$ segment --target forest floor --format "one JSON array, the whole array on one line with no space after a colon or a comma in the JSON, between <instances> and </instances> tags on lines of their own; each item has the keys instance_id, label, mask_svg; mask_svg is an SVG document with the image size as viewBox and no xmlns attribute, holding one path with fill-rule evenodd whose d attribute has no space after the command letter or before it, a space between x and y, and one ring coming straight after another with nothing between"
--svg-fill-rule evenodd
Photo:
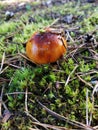
<instances>
[{"instance_id":1,"label":"forest floor","mask_svg":"<svg viewBox=\"0 0 98 130\"><path fill-rule=\"evenodd\" d=\"M9 1L0 1L0 129L3 130L67 130L71 129L98 130L98 5L97 0L91 3L90 0L85 0L77 1L73 0L69 2L69 0L43 0L41 1L23 0L16 2L13 0ZM58 29L63 29L65 34L68 46L67 53L57 62L50 64L41 65L37 65L31 62L26 56L26 52L25 48L28 40L34 32L42 29L49 26Z\"/></svg>"}]
</instances>

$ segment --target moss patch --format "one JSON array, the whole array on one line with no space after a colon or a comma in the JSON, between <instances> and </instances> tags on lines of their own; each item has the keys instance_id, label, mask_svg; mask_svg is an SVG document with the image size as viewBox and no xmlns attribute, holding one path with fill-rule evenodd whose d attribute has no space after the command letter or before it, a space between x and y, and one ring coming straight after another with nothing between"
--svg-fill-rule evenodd
<instances>
[{"instance_id":1,"label":"moss patch","mask_svg":"<svg viewBox=\"0 0 98 130\"><path fill-rule=\"evenodd\" d=\"M4 7L0 6L4 12L0 17L2 18L2 22L0 22L0 59L1 63L0 78L0 91L4 86L3 97L3 101L6 106L12 115L10 119L0 124L0 128L6 130L11 129L11 130L15 129L24 130L28 129L30 127L36 127L32 123L32 118L25 113L26 109L26 91L27 93L27 102L28 112L38 120L43 123L60 126L68 128L77 128L77 127L59 119L48 113L45 109L40 106L36 100L38 100L47 107L51 110L72 120L87 124L87 113L89 122L92 117L90 124L92 127L97 125L98 119L98 113L97 109L98 105L98 92L96 86L98 79L98 30L97 26L98 22L98 8L96 5L92 4L77 2L79 3L71 2L62 4L62 2L58 4L57 1L48 5L44 3L39 3L33 2L28 4L24 6L24 11L18 9L17 11L18 5L11 10L16 12L13 17L6 21L5 11ZM63 28L66 34L67 39L68 43L68 49L67 53L63 58L59 60L59 65L55 63L47 65L36 65L27 60L20 55L25 53L25 47L26 43L35 31L42 29L52 24L52 27L59 28ZM1 122L4 117L4 111L5 107L2 107L2 113ZM40 129L45 129L42 127L37 127ZM68 21L70 17L70 24ZM54 24L52 23L57 20ZM8 10L10 8L7 6Z\"/></svg>"}]
</instances>

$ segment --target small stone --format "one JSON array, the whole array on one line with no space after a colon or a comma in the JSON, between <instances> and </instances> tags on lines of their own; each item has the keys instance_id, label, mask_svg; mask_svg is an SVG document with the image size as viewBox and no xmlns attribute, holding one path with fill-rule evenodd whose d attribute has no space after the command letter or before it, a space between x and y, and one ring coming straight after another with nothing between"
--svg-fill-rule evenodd
<instances>
[{"instance_id":1,"label":"small stone","mask_svg":"<svg viewBox=\"0 0 98 130\"><path fill-rule=\"evenodd\" d=\"M14 12L8 11L5 12L6 20L8 20L14 16Z\"/></svg>"},{"instance_id":2,"label":"small stone","mask_svg":"<svg viewBox=\"0 0 98 130\"><path fill-rule=\"evenodd\" d=\"M95 0L87 0L88 3L92 3L96 1Z\"/></svg>"},{"instance_id":3,"label":"small stone","mask_svg":"<svg viewBox=\"0 0 98 130\"><path fill-rule=\"evenodd\" d=\"M69 24L73 22L73 15L71 14L67 14L69 15L64 16L62 21L68 23Z\"/></svg>"},{"instance_id":4,"label":"small stone","mask_svg":"<svg viewBox=\"0 0 98 130\"><path fill-rule=\"evenodd\" d=\"M25 6L25 3L23 2L19 4L18 7L22 7Z\"/></svg>"},{"instance_id":5,"label":"small stone","mask_svg":"<svg viewBox=\"0 0 98 130\"><path fill-rule=\"evenodd\" d=\"M28 23L36 22L36 20L32 17L30 17L28 21L30 22Z\"/></svg>"}]
</instances>

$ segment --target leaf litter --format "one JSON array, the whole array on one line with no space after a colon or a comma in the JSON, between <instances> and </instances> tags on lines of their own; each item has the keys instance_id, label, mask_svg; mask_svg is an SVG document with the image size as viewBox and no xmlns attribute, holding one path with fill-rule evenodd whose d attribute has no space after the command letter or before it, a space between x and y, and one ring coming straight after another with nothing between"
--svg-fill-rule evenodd
<instances>
[{"instance_id":1,"label":"leaf litter","mask_svg":"<svg viewBox=\"0 0 98 130\"><path fill-rule=\"evenodd\" d=\"M1 50L0 57L1 61L0 68L0 82L1 88L0 117L1 115L0 122L4 122L0 126L1 130L12 129L50 129L54 129L59 130L64 129L80 129L93 130L98 128L98 89L98 35L98 11L97 2L93 0L93 3L87 3L87 1L81 1L75 2L74 0L70 2L68 1L54 1L50 0L48 1L37 1L30 3L14 3L14 6L3 6L0 2L0 8L2 8L2 12L0 26L1 24L0 31L0 47L1 45L0 52ZM53 27L59 29L63 29L68 43L68 47L67 54L63 58L59 60L59 64L55 63L48 65L36 65L27 58L25 54L25 47L27 40L35 30L42 29L47 26ZM6 11L13 12L15 16L7 18ZM3 92L2 94L2 88L4 85ZM64 117L64 120L59 120ZM6 27L4 30L4 24Z\"/></svg>"}]
</instances>

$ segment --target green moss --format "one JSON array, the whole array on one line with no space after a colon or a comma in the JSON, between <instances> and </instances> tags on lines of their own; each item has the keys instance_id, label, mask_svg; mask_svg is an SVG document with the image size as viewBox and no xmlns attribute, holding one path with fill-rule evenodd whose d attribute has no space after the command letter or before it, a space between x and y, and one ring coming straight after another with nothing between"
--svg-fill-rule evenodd
<instances>
[{"instance_id":1,"label":"green moss","mask_svg":"<svg viewBox=\"0 0 98 130\"><path fill-rule=\"evenodd\" d=\"M0 29L0 35L8 34L12 32L15 32L17 25L17 23L13 22L12 22L8 21L10 22L5 22L1 24Z\"/></svg>"},{"instance_id":2,"label":"green moss","mask_svg":"<svg viewBox=\"0 0 98 130\"><path fill-rule=\"evenodd\" d=\"M4 122L2 127L4 130L8 130L9 129L11 125L10 121L9 121L5 123Z\"/></svg>"},{"instance_id":3,"label":"green moss","mask_svg":"<svg viewBox=\"0 0 98 130\"><path fill-rule=\"evenodd\" d=\"M92 33L95 29L94 35L97 41L98 37L98 34L96 30L98 22L97 12L98 8L89 4L84 5L79 2L75 3L70 2L70 3L62 5L44 8L43 9L39 8L34 12L33 8L39 6L40 2L38 3L34 2L29 6L26 7L26 13L16 13L14 17L8 21L0 22L0 59L2 62L2 56L5 51L5 61L3 65L3 69L8 65L8 69L4 70L4 71L0 76L0 83L1 87L5 85L4 92L4 100L9 110L15 114L19 112L19 115L15 117L15 116L6 123L0 125L4 130L9 129L27 129L28 126L32 127L32 122L30 118L24 115L25 107L25 93L26 89L31 93L27 95L28 99L28 109L31 114L32 115L41 122L48 123L55 125L65 126L69 128L73 128L70 125L62 121L58 120L51 116L46 112L44 108L41 108L38 104L35 99L39 100L50 109L58 113L67 117L72 120L80 121L81 122L85 122L86 118L86 103L87 85L82 82L77 76L77 74L81 76L86 82L91 83L92 79L97 79L98 75L97 73L90 74L90 72L97 69L97 62L94 60L87 60L81 57L81 55L85 57L90 57L91 55L90 51L87 49L81 53L80 55L69 55L69 48L66 56L65 54L64 59L60 59L59 65L55 63L54 64L42 65L38 66L33 64L25 59L21 57L17 58L14 60L10 60L10 58L14 58L19 56L17 52L25 53L25 44L32 35L36 30L43 31L43 29L51 24L55 18L51 17L51 13L55 13L62 18L68 14L72 14L74 22L70 24L64 23L59 23L63 21L59 21L53 25L55 27L60 26L64 26L64 28L69 30L80 26L80 30L72 30L69 35L75 40L74 44L81 45L81 42L77 39L86 34L84 33ZM89 91L88 98L89 99L88 104L89 114L93 110L92 126L97 125L96 123L98 118L98 111L95 109L93 109L93 105L91 99L92 92L91 88L88 88ZM30 23L29 20L30 17L32 17L36 20ZM77 63L79 67L71 74L74 69ZM98 104L97 96L95 96L95 104ZM68 47L74 43L68 42ZM16 67L11 67L10 64L18 66ZM69 84L65 85L68 78L69 77L68 83ZM95 52L98 52L98 51L95 47ZM15 94L15 92L19 92L19 94ZM10 61L7 63L6 65L6 61ZM73 59L76 58L76 60Z\"/></svg>"}]
</instances>

